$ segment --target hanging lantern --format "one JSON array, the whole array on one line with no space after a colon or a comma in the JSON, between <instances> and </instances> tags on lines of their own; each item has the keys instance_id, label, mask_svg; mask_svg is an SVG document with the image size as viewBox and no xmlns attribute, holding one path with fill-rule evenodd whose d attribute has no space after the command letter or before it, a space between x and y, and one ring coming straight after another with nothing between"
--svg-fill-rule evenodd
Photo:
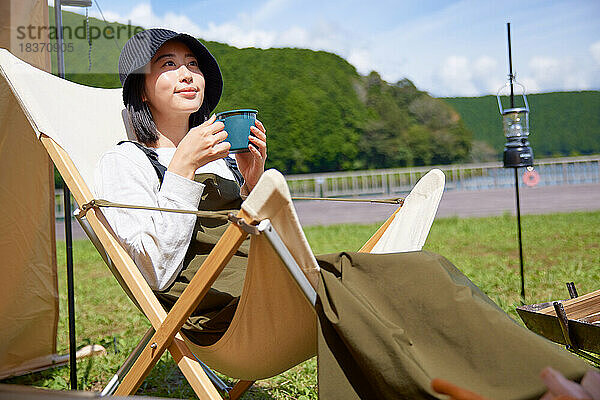
<instances>
[{"instance_id":1,"label":"hanging lantern","mask_svg":"<svg viewBox=\"0 0 600 400\"><path fill-rule=\"evenodd\" d=\"M528 167L533 165L533 153L528 139L529 135L529 108L524 86L512 79L509 82L498 90L497 95L498 106L503 119L503 130L507 141L505 145L503 159L505 168L514 167ZM507 88L510 88L511 107L507 109L503 108L501 100L502 91ZM524 103L524 107L514 107L514 86L520 87L522 91L521 95Z\"/></svg>"}]
</instances>

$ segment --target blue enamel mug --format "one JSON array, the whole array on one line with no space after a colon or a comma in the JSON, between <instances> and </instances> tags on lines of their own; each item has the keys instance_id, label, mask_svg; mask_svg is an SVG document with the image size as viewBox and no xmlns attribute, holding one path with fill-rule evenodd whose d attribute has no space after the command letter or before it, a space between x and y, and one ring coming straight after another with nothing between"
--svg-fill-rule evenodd
<instances>
[{"instance_id":1,"label":"blue enamel mug","mask_svg":"<svg viewBox=\"0 0 600 400\"><path fill-rule=\"evenodd\" d=\"M255 125L256 116L258 111L251 109L240 109L236 110L233 110L221 112L216 115L216 121L220 121L224 123L228 136L225 140L231 144L230 153L235 153L248 152L249 139L249 135L253 135L250 130L250 127Z\"/></svg>"}]
</instances>

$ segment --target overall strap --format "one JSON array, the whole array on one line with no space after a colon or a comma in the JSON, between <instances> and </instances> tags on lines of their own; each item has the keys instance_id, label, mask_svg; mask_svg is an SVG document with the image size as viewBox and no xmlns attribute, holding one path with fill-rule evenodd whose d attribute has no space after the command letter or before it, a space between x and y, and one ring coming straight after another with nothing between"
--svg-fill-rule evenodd
<instances>
[{"instance_id":1,"label":"overall strap","mask_svg":"<svg viewBox=\"0 0 600 400\"><path fill-rule=\"evenodd\" d=\"M156 172L156 173L161 186L167 169L167 168L158 161L158 154L152 150L148 148L137 142L124 140L119 142L118 145L123 144L121 143L129 142L134 144L141 150L145 153Z\"/></svg>"},{"instance_id":2,"label":"overall strap","mask_svg":"<svg viewBox=\"0 0 600 400\"><path fill-rule=\"evenodd\" d=\"M244 184L244 179L241 173L238 168L236 160L234 158L227 156L228 157L224 157L224 159L228 167L232 172L234 176L236 181L240 187Z\"/></svg>"},{"instance_id":3,"label":"overall strap","mask_svg":"<svg viewBox=\"0 0 600 400\"><path fill-rule=\"evenodd\" d=\"M141 150L145 153L154 168L159 180L160 184L162 184L167 168L158 161L158 154L154 151L148 148L137 142L124 140L119 142L118 145L127 142L133 143ZM241 188L244 182L244 178L239 170L235 159L228 156L223 158L228 168L230 169L234 176L235 180Z\"/></svg>"}]
</instances>

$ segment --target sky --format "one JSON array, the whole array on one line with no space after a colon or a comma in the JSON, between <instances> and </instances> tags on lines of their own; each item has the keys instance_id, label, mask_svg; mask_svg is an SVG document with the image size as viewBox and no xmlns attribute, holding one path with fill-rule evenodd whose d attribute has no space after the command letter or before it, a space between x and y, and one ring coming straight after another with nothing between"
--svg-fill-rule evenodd
<instances>
[{"instance_id":1,"label":"sky","mask_svg":"<svg viewBox=\"0 0 600 400\"><path fill-rule=\"evenodd\" d=\"M96 1L108 22L130 23L146 27L163 27L191 34L201 39L216 41L239 47L295 47L329 51L347 59L363 76L375 70L390 84L407 77L419 88L435 96L475 96L493 94L506 82L508 73L507 22L511 22L513 69L528 93L575 90L600 90L600 0L561 1L553 0L461 0L457 1L425 0L316 1L309 0L94 0L94 4L89 10L90 16L101 18ZM82 13L80 8L63 7L64 10Z\"/></svg>"}]
</instances>

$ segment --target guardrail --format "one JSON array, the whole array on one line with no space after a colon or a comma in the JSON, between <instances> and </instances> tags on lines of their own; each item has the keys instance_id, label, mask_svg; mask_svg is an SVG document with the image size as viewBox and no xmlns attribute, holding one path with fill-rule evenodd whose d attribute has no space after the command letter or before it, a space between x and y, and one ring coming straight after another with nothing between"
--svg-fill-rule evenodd
<instances>
[{"instance_id":1,"label":"guardrail","mask_svg":"<svg viewBox=\"0 0 600 400\"><path fill-rule=\"evenodd\" d=\"M407 193L423 175L433 168L439 168L446 176L445 190L487 190L514 186L514 172L511 168L503 169L501 161L492 163L447 165L393 169L322 173L285 176L292 196L303 197L341 197L384 196ZM536 160L534 167L540 177L538 186L594 183L600 183L600 156L585 156ZM57 219L64 219L63 191L58 189L55 193L55 215ZM519 168L521 176L526 168ZM74 210L77 204L72 200ZM521 179L520 184L525 185Z\"/></svg>"},{"instance_id":2,"label":"guardrail","mask_svg":"<svg viewBox=\"0 0 600 400\"><path fill-rule=\"evenodd\" d=\"M446 190L484 190L514 186L514 171L510 168L504 169L501 162L492 163L432 166L396 169L339 172L297 175L285 176L292 196L323 197L347 197L387 195L391 195L409 192L416 182L432 168L438 168L443 171L446 176ZM536 160L534 167L540 178L538 186L590 183L600 183L600 156L587 156ZM525 168L519 168L520 174L525 173ZM525 185L521 179L520 184Z\"/></svg>"}]
</instances>

